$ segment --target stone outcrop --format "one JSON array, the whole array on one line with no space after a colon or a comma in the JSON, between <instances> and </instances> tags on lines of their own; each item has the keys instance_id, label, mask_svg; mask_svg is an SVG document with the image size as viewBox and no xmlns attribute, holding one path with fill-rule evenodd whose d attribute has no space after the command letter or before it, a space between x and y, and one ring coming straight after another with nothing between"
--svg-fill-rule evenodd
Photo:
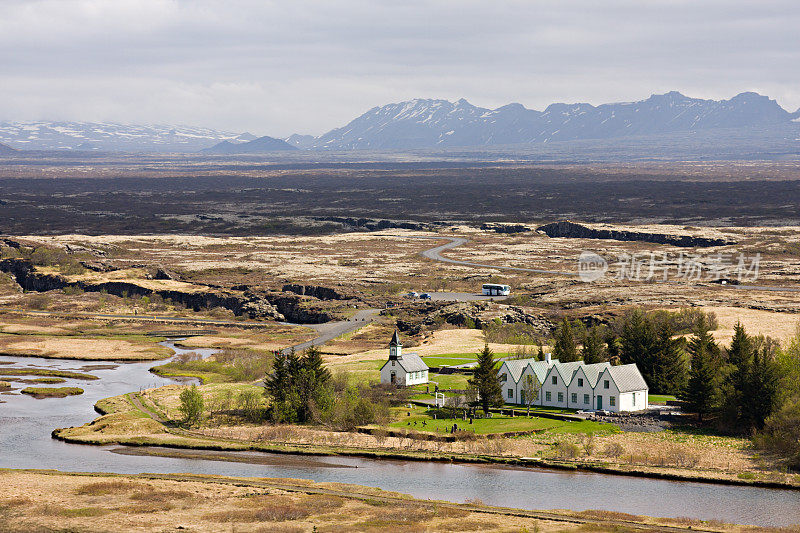
<instances>
[{"instance_id":1,"label":"stone outcrop","mask_svg":"<svg viewBox=\"0 0 800 533\"><path fill-rule=\"evenodd\" d=\"M466 303L462 302L449 305L426 316L422 322L427 325L435 325L438 321L460 326L473 326L478 329L490 324L499 322L506 324L523 323L533 327L540 335L545 336L551 333L553 326L549 320L527 312L521 307L485 302L472 302Z\"/></svg>"},{"instance_id":2,"label":"stone outcrop","mask_svg":"<svg viewBox=\"0 0 800 533\"><path fill-rule=\"evenodd\" d=\"M44 292L72 287L78 288L86 292L104 292L121 297L158 295L162 298L196 311L220 307L230 310L237 316L303 323L324 323L334 319L328 310L315 308L313 297L293 294L269 292L259 293L248 290L241 292L234 292L200 286L200 290L151 289L139 285L134 281L129 282L121 281L97 282L71 281L60 275L44 274L36 271L35 266L25 259L5 259L0 262L0 271L10 273L21 288L28 291Z\"/></svg>"},{"instance_id":3,"label":"stone outcrop","mask_svg":"<svg viewBox=\"0 0 800 533\"><path fill-rule=\"evenodd\" d=\"M685 235L674 235L610 229L599 229L568 221L561 221L539 226L536 230L552 237L599 239L608 239L624 241L633 241L648 242L683 247L707 247L731 245L736 243L727 239Z\"/></svg>"},{"instance_id":4,"label":"stone outcrop","mask_svg":"<svg viewBox=\"0 0 800 533\"><path fill-rule=\"evenodd\" d=\"M492 231L503 234L509 234L527 232L532 231L527 225L519 224L487 223L486 223L481 225L480 229L486 231Z\"/></svg>"},{"instance_id":5,"label":"stone outcrop","mask_svg":"<svg viewBox=\"0 0 800 533\"><path fill-rule=\"evenodd\" d=\"M433 230L437 223L423 223L411 221L399 221L383 219L325 216L327 217L314 217L314 220L339 223L352 228L364 229L370 231L375 231L392 228L425 231L429 231Z\"/></svg>"},{"instance_id":6,"label":"stone outcrop","mask_svg":"<svg viewBox=\"0 0 800 533\"><path fill-rule=\"evenodd\" d=\"M346 300L351 299L354 297L341 293L337 289L326 287L309 285L293 284L284 284L281 291L290 292L300 295L307 295L322 300Z\"/></svg>"}]
</instances>

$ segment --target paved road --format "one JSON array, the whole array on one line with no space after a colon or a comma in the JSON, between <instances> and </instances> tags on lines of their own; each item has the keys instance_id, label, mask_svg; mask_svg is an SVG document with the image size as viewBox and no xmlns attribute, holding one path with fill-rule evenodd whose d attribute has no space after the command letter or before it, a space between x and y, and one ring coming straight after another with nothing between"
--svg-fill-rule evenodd
<instances>
[{"instance_id":1,"label":"paved road","mask_svg":"<svg viewBox=\"0 0 800 533\"><path fill-rule=\"evenodd\" d=\"M579 274L575 271L563 271L496 265L457 260L441 256L441 252L458 247L468 242L468 239L458 237L438 236L415 236L393 235L393 237L413 239L446 240L450 242L423 251L419 254L432 260L446 263L492 269L515 271L564 276L578 278ZM713 289L769 291L776 292L800 292L800 287L772 286L745 284L735 285L737 284L718 285L714 284ZM657 283L685 284L685 281L675 280L653 281Z\"/></svg>"},{"instance_id":2,"label":"paved road","mask_svg":"<svg viewBox=\"0 0 800 533\"><path fill-rule=\"evenodd\" d=\"M312 346L317 346L325 343L335 338L358 329L374 321L379 312L379 309L365 309L357 312L354 316L347 320L343 321L330 322L322 324L302 325L316 330L320 334L316 338L283 350L284 354L293 348L297 351L301 351Z\"/></svg>"},{"instance_id":3,"label":"paved road","mask_svg":"<svg viewBox=\"0 0 800 533\"><path fill-rule=\"evenodd\" d=\"M469 242L467 239L456 237L428 237L416 236L414 237L404 237L407 238L430 239L442 240L440 239L447 239L451 241L439 246L421 252L421 256L437 261L454 264L484 268L488 268L536 273L558 275L570 276L574 277L578 276L577 272L559 271L528 268L508 266L501 266L457 260L441 256L440 252L457 247Z\"/></svg>"}]
</instances>

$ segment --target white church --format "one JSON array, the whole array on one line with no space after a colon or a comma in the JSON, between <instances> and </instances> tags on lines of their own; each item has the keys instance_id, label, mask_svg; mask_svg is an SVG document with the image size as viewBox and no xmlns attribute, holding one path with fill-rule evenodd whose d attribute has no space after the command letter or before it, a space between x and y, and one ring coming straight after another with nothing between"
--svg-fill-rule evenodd
<instances>
[{"instance_id":1,"label":"white church","mask_svg":"<svg viewBox=\"0 0 800 533\"><path fill-rule=\"evenodd\" d=\"M402 353L402 346L396 329L389 344L389 359L381 368L380 372L381 376L381 383L402 386L408 386L428 383L428 376L429 368L419 356L415 353Z\"/></svg>"},{"instance_id":2,"label":"white church","mask_svg":"<svg viewBox=\"0 0 800 533\"><path fill-rule=\"evenodd\" d=\"M626 412L639 411L647 409L649 387L635 364L613 366L609 363L586 364L582 361L562 363L557 360L551 360L550 354L546 354L546 360L526 359L504 361L499 372L505 403L526 404L524 397L528 375L533 379L535 393L532 405L587 410L602 410L614 412Z\"/></svg>"}]
</instances>

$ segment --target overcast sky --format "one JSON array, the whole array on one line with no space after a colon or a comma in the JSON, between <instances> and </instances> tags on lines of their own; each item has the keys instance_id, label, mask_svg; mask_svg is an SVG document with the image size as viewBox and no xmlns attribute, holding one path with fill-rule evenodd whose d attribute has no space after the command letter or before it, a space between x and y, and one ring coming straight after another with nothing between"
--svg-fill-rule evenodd
<instances>
[{"instance_id":1,"label":"overcast sky","mask_svg":"<svg viewBox=\"0 0 800 533\"><path fill-rule=\"evenodd\" d=\"M538 110L555 101L600 103L644 99L651 94L678 90L689 96L720 99L750 90L769 95L790 112L800 107L800 2L747 0L553 0L455 0L449 1L383 0L188 1L142 0L75 1L71 0L0 0L0 120L73 120L196 125L282 137L295 132L318 134L343 124L375 105L419 97L466 99L478 106L495 107L515 101Z\"/></svg>"}]
</instances>

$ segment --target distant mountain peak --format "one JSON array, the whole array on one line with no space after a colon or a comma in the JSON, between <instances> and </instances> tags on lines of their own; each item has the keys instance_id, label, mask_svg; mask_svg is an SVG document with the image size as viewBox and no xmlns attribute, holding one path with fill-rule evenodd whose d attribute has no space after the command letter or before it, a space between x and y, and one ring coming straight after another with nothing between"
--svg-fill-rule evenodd
<instances>
[{"instance_id":1,"label":"distant mountain peak","mask_svg":"<svg viewBox=\"0 0 800 533\"><path fill-rule=\"evenodd\" d=\"M297 150L297 148L283 140L267 136L263 136L247 142L241 143L233 143L229 141L223 141L212 147L203 150L203 153L224 155L243 154L250 154Z\"/></svg>"},{"instance_id":2,"label":"distant mountain peak","mask_svg":"<svg viewBox=\"0 0 800 533\"><path fill-rule=\"evenodd\" d=\"M454 146L473 146L532 143L589 139L605 139L638 135L656 135L722 128L737 128L785 123L797 118L800 113L789 114L773 100L754 92L744 92L728 100L715 101L689 97L678 91L670 91L635 102L603 104L596 106L586 103L552 103L542 111L527 109L520 103L509 104L493 110L475 106L463 98L453 102L447 100L419 98L375 107L341 127L315 138L297 137L292 144L302 148L332 150L436 148Z\"/></svg>"}]
</instances>

